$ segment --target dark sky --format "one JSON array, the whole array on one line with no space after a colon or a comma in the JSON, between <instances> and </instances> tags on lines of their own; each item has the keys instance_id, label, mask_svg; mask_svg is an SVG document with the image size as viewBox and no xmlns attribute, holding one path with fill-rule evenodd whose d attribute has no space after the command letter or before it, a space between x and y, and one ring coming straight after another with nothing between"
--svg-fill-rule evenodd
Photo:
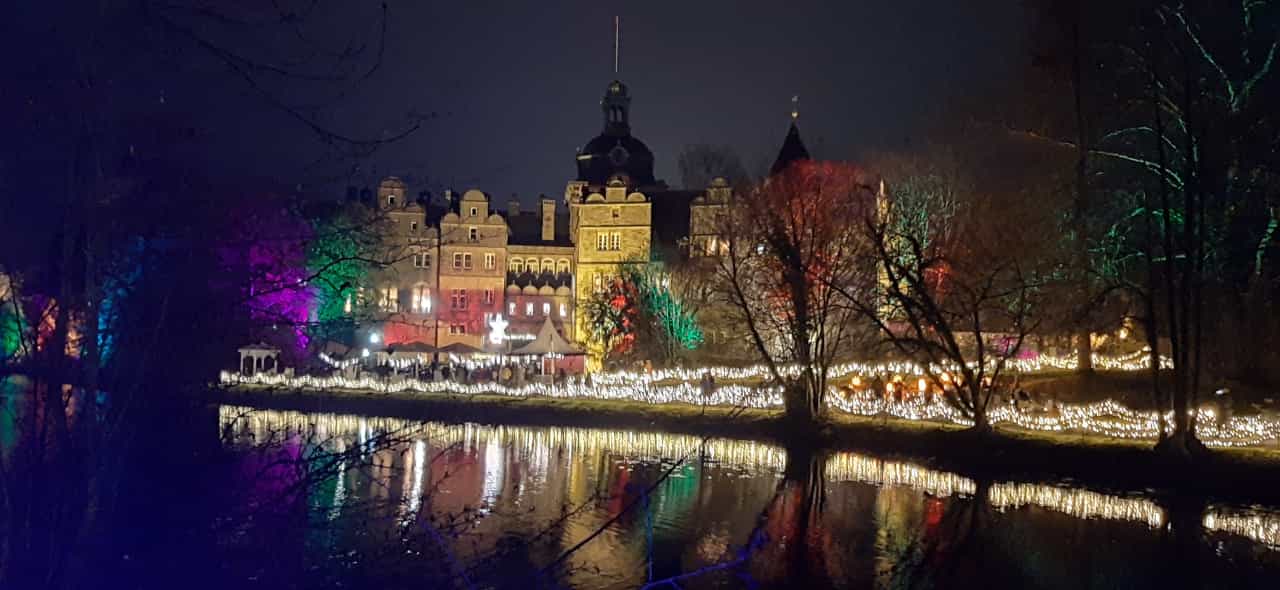
<instances>
[{"instance_id":1,"label":"dark sky","mask_svg":"<svg viewBox=\"0 0 1280 590\"><path fill-rule=\"evenodd\" d=\"M362 164L362 183L390 173L409 179L411 190L477 187L504 201L514 192L529 200L540 192L558 196L574 173L574 151L601 130L598 100L612 77L613 14L622 15L621 79L632 88L632 132L651 147L657 158L657 177L679 185L676 156L685 144L704 142L733 145L751 171L766 167L786 132L792 94L800 95L802 133L817 157L850 160L862 150L902 144L952 99L993 84L1019 60L1023 14L1016 0L839 2L769 1L524 2L391 0L386 52L381 69L323 115L327 125L352 135L369 136L398 129L410 111L440 113L413 136L386 147ZM306 129L269 110L236 79L220 74L212 62L191 68L191 77L164 90L167 109L186 109L206 119L198 154L229 178L263 174L291 185L298 182L335 191L346 179L318 180L335 172L336 166L309 167L319 152ZM342 36L376 38L376 11L347 10L343 1L319 20ZM286 88L299 101L302 90Z\"/></svg>"}]
</instances>

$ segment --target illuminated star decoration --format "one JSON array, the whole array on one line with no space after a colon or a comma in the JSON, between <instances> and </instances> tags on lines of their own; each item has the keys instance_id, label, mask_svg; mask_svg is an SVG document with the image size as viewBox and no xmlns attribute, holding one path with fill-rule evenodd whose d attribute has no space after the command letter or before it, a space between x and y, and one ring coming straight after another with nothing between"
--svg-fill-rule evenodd
<instances>
[{"instance_id":1,"label":"illuminated star decoration","mask_svg":"<svg viewBox=\"0 0 1280 590\"><path fill-rule=\"evenodd\" d=\"M489 321L490 331L488 337L489 342L493 344L501 344L506 338L506 329L509 324L501 315L495 314Z\"/></svg>"}]
</instances>

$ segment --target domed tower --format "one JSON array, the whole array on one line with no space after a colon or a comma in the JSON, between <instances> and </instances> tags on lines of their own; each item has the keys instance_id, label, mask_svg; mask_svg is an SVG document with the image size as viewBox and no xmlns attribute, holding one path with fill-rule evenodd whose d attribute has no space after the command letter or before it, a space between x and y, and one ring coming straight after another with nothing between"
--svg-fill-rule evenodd
<instances>
[{"instance_id":1,"label":"domed tower","mask_svg":"<svg viewBox=\"0 0 1280 590\"><path fill-rule=\"evenodd\" d=\"M578 181L592 188L604 187L612 177L620 179L629 187L635 188L655 185L653 170L654 164L653 154L645 144L631 135L629 112L631 100L627 86L618 79L609 84L601 101L604 124L602 133L586 143L577 155Z\"/></svg>"}]
</instances>

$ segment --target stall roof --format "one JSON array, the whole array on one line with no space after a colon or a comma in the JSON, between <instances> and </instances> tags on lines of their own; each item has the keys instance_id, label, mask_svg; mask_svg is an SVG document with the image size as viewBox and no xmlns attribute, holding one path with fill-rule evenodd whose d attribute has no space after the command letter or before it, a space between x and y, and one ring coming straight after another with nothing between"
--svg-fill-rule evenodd
<instances>
[{"instance_id":1,"label":"stall roof","mask_svg":"<svg viewBox=\"0 0 1280 590\"><path fill-rule=\"evenodd\" d=\"M532 355L553 353L566 354L583 354L582 352L564 339L555 328L551 321L550 317L547 317L534 340L518 349L512 351L511 355Z\"/></svg>"}]
</instances>

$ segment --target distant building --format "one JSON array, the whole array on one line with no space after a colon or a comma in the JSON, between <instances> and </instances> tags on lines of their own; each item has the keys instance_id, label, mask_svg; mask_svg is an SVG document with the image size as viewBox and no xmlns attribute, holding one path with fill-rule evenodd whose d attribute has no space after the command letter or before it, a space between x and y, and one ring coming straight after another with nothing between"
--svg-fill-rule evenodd
<instances>
[{"instance_id":1,"label":"distant building","mask_svg":"<svg viewBox=\"0 0 1280 590\"><path fill-rule=\"evenodd\" d=\"M576 154L577 175L567 183L562 201L542 195L533 211L523 211L517 199L508 202L505 211L496 210L490 196L473 188L460 196L447 190L441 205L408 199L405 184L393 176L382 181L377 190L377 205L390 222L383 239L399 256L394 264L370 277L379 321L368 332L387 345L417 341L440 347L457 343L500 353L531 339L547 317L568 342L586 342L588 330L578 306L608 286L626 265L683 257L702 257L723 254L726 244L716 232L717 218L733 199L729 181L719 177L702 191L672 190L654 175L654 155L642 141L631 135L630 98L628 87L617 79L609 84L601 101L604 128ZM793 121L773 168L809 157ZM490 339L491 325L500 316L505 340Z\"/></svg>"}]
</instances>

